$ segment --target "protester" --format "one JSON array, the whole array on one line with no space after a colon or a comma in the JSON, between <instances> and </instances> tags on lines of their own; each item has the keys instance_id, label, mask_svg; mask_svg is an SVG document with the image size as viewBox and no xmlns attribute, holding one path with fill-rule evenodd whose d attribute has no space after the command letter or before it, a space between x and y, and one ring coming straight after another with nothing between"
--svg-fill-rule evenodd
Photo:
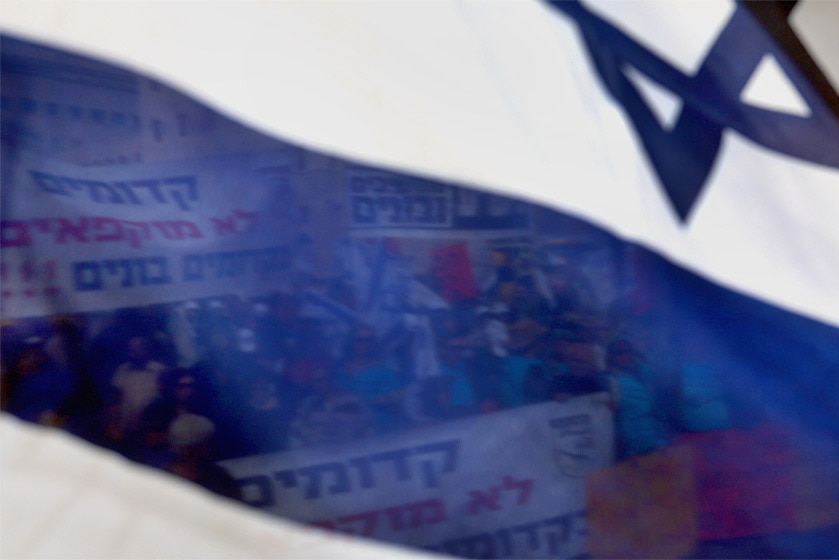
<instances>
[{"instance_id":1,"label":"protester","mask_svg":"<svg viewBox=\"0 0 839 560\"><path fill-rule=\"evenodd\" d=\"M244 392L234 415L228 418L228 422L233 429L226 434L225 441L219 441L219 454L225 458L243 457L283 451L288 448L288 434L293 415L293 402L289 397L289 392L280 389L280 383L276 377L262 371L255 371L243 380Z\"/></svg>"},{"instance_id":2,"label":"protester","mask_svg":"<svg viewBox=\"0 0 839 560\"><path fill-rule=\"evenodd\" d=\"M608 350L609 377L612 400L611 404L615 412L615 421L617 440L617 457L623 458L648 453L663 446L667 443L660 425L654 417L654 403L652 395L640 376L643 362L629 343L623 339L617 339L610 344Z\"/></svg>"},{"instance_id":3,"label":"protester","mask_svg":"<svg viewBox=\"0 0 839 560\"><path fill-rule=\"evenodd\" d=\"M318 326L316 321L302 316L300 312L300 300L292 294L276 293L271 300L269 308L273 310L273 314L266 314L257 318L255 322L255 342L264 352L265 358L273 362L280 361L286 365L300 359L316 355L320 349Z\"/></svg>"},{"instance_id":4,"label":"protester","mask_svg":"<svg viewBox=\"0 0 839 560\"><path fill-rule=\"evenodd\" d=\"M169 322L170 330L170 335L177 351L178 367L190 367L198 361L202 351L198 325L199 321L200 305L195 301L190 300L181 305L172 306Z\"/></svg>"},{"instance_id":5,"label":"protester","mask_svg":"<svg viewBox=\"0 0 839 560\"><path fill-rule=\"evenodd\" d=\"M521 406L527 403L526 386L528 375L533 372L532 367L542 371L546 366L538 357L538 348L546 329L533 318L522 318L510 326L510 339L508 343L509 353L501 359L499 385L499 393L501 404L504 408L513 408Z\"/></svg>"},{"instance_id":6,"label":"protester","mask_svg":"<svg viewBox=\"0 0 839 560\"><path fill-rule=\"evenodd\" d=\"M196 414L212 417L214 412L207 383L196 370L184 368L177 368L167 372L161 380L161 394L143 413L139 427L138 460L146 464L161 467L167 460L171 460L171 451L168 447L168 434L171 424L180 417L186 414Z\"/></svg>"},{"instance_id":7,"label":"protester","mask_svg":"<svg viewBox=\"0 0 839 560\"><path fill-rule=\"evenodd\" d=\"M221 460L352 441L438 422L601 392L611 394L620 458L645 453L667 443L661 421L666 412L679 422L669 427L692 432L732 426L720 384L698 343L684 360L661 349L648 360L631 344L633 319L615 305L602 312L597 308L597 291L583 273L566 262L548 265L506 249L496 252L491 279L477 296L469 295L448 304L431 292L423 297L439 299L438 305L397 308L364 310L350 275L320 280L332 288L301 305L300 292L279 292L250 298L239 295L57 318L51 323L25 320L3 329L3 407L27 420L62 425L77 434L147 464L188 470L209 457ZM181 434L211 425L211 434L194 450L171 432L183 417L193 418L174 432ZM665 378L659 366L663 356L679 367L678 384ZM23 342L31 332L42 332L41 341ZM421 281L410 276L396 280L407 285ZM179 441L181 455L170 445ZM335 349L344 349L333 363Z\"/></svg>"},{"instance_id":8,"label":"protester","mask_svg":"<svg viewBox=\"0 0 839 560\"><path fill-rule=\"evenodd\" d=\"M164 364L153 359L150 354L148 338L141 336L134 336L127 342L127 353L128 359L115 370L111 379L111 385L118 391L119 397L117 408L118 417L117 421L127 444L132 445L138 443L134 440L139 434L142 416L149 405L160 397L160 382L162 373L167 368Z\"/></svg>"},{"instance_id":9,"label":"protester","mask_svg":"<svg viewBox=\"0 0 839 560\"><path fill-rule=\"evenodd\" d=\"M11 362L11 366L3 374L5 382L3 388L4 394L4 406L7 411L25 420L42 424L56 426L63 422L59 412L73 391L75 382L67 371L48 356L45 347L45 341L42 337L33 336L26 339L18 354Z\"/></svg>"},{"instance_id":10,"label":"protester","mask_svg":"<svg viewBox=\"0 0 839 560\"><path fill-rule=\"evenodd\" d=\"M470 376L464 339L442 339L438 344L438 355L440 362L440 375L425 379L422 390L426 412L432 417L438 419L454 419L478 413L478 403Z\"/></svg>"},{"instance_id":11,"label":"protester","mask_svg":"<svg viewBox=\"0 0 839 560\"><path fill-rule=\"evenodd\" d=\"M561 402L576 396L609 390L609 386L599 363L599 355L592 333L582 330L575 333L570 333L565 336L562 347L564 371L556 371L550 389L553 399Z\"/></svg>"},{"instance_id":12,"label":"protester","mask_svg":"<svg viewBox=\"0 0 839 560\"><path fill-rule=\"evenodd\" d=\"M168 432L168 442L176 458L164 468L169 472L195 483L219 495L241 501L241 492L237 483L227 471L215 464L209 442L215 431L215 425L205 417L193 414L185 414L178 417L170 426Z\"/></svg>"},{"instance_id":13,"label":"protester","mask_svg":"<svg viewBox=\"0 0 839 560\"><path fill-rule=\"evenodd\" d=\"M689 432L699 432L725 429L731 427L730 413L721 382L710 364L699 362L691 362L684 365L680 396L682 429Z\"/></svg>"},{"instance_id":14,"label":"protester","mask_svg":"<svg viewBox=\"0 0 839 560\"><path fill-rule=\"evenodd\" d=\"M340 368L336 381L338 388L357 396L373 411L375 428L378 433L392 431L404 426L405 421L402 408L406 384L396 371L385 363L379 352L379 343L372 329L366 326L359 326L351 334L345 359Z\"/></svg>"}]
</instances>

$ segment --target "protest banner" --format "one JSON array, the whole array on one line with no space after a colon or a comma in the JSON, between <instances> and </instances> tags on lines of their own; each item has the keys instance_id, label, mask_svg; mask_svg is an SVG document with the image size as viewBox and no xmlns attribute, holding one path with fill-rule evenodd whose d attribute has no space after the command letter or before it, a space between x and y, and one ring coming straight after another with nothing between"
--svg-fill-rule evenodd
<instances>
[{"instance_id":1,"label":"protest banner","mask_svg":"<svg viewBox=\"0 0 839 560\"><path fill-rule=\"evenodd\" d=\"M263 510L327 529L473 558L570 558L586 552L586 520L584 478L589 472L609 465L612 459L613 438L611 414L602 395L589 395L563 403L553 402L426 427L396 436L385 435L344 446L330 446L231 460L219 463L237 479L246 502Z\"/></svg>"},{"instance_id":2,"label":"protest banner","mask_svg":"<svg viewBox=\"0 0 839 560\"><path fill-rule=\"evenodd\" d=\"M586 478L586 487L589 539L588 555L594 558L680 558L689 556L696 547L696 503L690 447L676 446L638 457L590 474Z\"/></svg>"},{"instance_id":3,"label":"protest banner","mask_svg":"<svg viewBox=\"0 0 839 560\"><path fill-rule=\"evenodd\" d=\"M234 293L252 294L276 285L288 271L295 220L294 190L288 157L281 152L218 157L209 159L91 168L21 156L13 167L5 170L4 188L14 189L15 195L4 201L2 231L3 317L33 316L60 311L86 312Z\"/></svg>"},{"instance_id":4,"label":"protest banner","mask_svg":"<svg viewBox=\"0 0 839 560\"><path fill-rule=\"evenodd\" d=\"M450 236L454 234L487 235L496 235L529 229L531 224L530 210L527 203L502 196L380 170L359 168L349 170L347 174L347 187L350 211L349 222L351 231L357 235L375 234L380 235L423 236Z\"/></svg>"}]
</instances>

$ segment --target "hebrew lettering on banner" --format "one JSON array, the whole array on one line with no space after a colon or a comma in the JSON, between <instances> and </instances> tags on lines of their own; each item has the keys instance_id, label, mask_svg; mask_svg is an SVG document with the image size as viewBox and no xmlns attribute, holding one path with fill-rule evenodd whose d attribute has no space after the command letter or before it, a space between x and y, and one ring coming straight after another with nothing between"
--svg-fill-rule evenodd
<instances>
[{"instance_id":1,"label":"hebrew lettering on banner","mask_svg":"<svg viewBox=\"0 0 839 560\"><path fill-rule=\"evenodd\" d=\"M30 170L30 175L36 184L43 192L68 197L77 197L100 204L131 205L171 205L183 211L192 210L192 205L199 201L198 183L195 176L184 176L109 182L70 177Z\"/></svg>"},{"instance_id":2,"label":"hebrew lettering on banner","mask_svg":"<svg viewBox=\"0 0 839 560\"><path fill-rule=\"evenodd\" d=\"M568 474L554 458L556 425L586 419L587 437L591 437L587 470L603 468L611 461L611 413L599 394L561 403L547 403L423 428L396 436L385 435L361 441L353 446L322 447L226 461L221 464L239 481L244 500L251 505L330 531L419 546L442 553L474 558L564 558L586 553L586 522L583 466ZM485 458L512 454L522 460L489 462Z\"/></svg>"},{"instance_id":3,"label":"hebrew lettering on banner","mask_svg":"<svg viewBox=\"0 0 839 560\"><path fill-rule=\"evenodd\" d=\"M391 231L420 235L432 232L445 232L450 235L452 231L499 231L514 232L526 229L530 224L530 217L527 205L507 198L445 184L375 170L357 169L349 173L347 183L349 202L350 227L357 233Z\"/></svg>"},{"instance_id":4,"label":"hebrew lettering on banner","mask_svg":"<svg viewBox=\"0 0 839 560\"><path fill-rule=\"evenodd\" d=\"M584 539L587 534L585 520L586 515L584 509L562 515L527 523L463 537L423 547L427 550L469 558L489 559L519 557L544 558L568 558L574 541ZM523 554L518 551L525 550Z\"/></svg>"},{"instance_id":5,"label":"hebrew lettering on banner","mask_svg":"<svg viewBox=\"0 0 839 560\"><path fill-rule=\"evenodd\" d=\"M416 448L407 448L384 451L365 456L351 458L344 462L331 462L302 467L294 470L279 471L273 475L287 488L302 488L305 499L317 499L326 493L335 494L347 492L355 488L369 489L378 487L378 480L383 477L394 477L399 481L411 481L416 477L422 480L425 487L436 487L441 474L454 472L458 463L459 441L449 440L424 445ZM327 472L336 481L323 492L322 485ZM349 476L354 470L354 477Z\"/></svg>"},{"instance_id":6,"label":"hebrew lettering on banner","mask_svg":"<svg viewBox=\"0 0 839 560\"><path fill-rule=\"evenodd\" d=\"M133 248L141 248L155 241L189 241L197 239L204 239L211 235L217 236L246 234L253 230L258 220L258 212L247 212L236 209L225 218L210 218L206 221L211 225L203 227L193 220L182 219L174 220L128 220L105 216L83 216L76 219L64 218L35 218L28 220L0 220L2 247L26 247L45 242L60 245L75 243L96 243L121 242Z\"/></svg>"},{"instance_id":7,"label":"hebrew lettering on banner","mask_svg":"<svg viewBox=\"0 0 839 560\"><path fill-rule=\"evenodd\" d=\"M145 258L96 261L80 261L73 264L73 278L76 291L93 291L109 289L118 286L122 288L154 285L171 284L173 280L169 273L169 263L167 258L163 256Z\"/></svg>"},{"instance_id":8,"label":"hebrew lettering on banner","mask_svg":"<svg viewBox=\"0 0 839 560\"><path fill-rule=\"evenodd\" d=\"M62 161L47 161L27 152L21 153L14 170L4 174L4 189L14 189L15 198L4 206L0 229L0 243L7 272L2 301L4 318L28 317L57 312L95 312L205 297L221 297L234 293L253 295L267 293L283 283L293 273L291 246L295 239L298 210L288 155L280 151L145 163L127 163L116 166L81 166ZM42 273L35 282L16 274L24 262L36 262L39 270L49 261L51 273L49 280ZM278 213L276 192L281 178L286 207ZM272 219L282 213L284 220Z\"/></svg>"},{"instance_id":9,"label":"hebrew lettering on banner","mask_svg":"<svg viewBox=\"0 0 839 560\"><path fill-rule=\"evenodd\" d=\"M71 264L72 289L77 292L103 291L142 286L171 285L181 283L193 283L209 280L244 278L250 276L264 278L282 272L288 265L288 252L284 247L259 250L196 254L184 254L179 270L173 266L173 260L163 255L156 255L147 257L76 261Z\"/></svg>"}]
</instances>

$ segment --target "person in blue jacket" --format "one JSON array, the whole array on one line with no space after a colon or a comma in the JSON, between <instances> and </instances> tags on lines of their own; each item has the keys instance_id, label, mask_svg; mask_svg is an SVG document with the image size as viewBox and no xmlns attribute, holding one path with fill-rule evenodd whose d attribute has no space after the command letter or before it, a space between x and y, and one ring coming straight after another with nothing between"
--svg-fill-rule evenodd
<instances>
[{"instance_id":1,"label":"person in blue jacket","mask_svg":"<svg viewBox=\"0 0 839 560\"><path fill-rule=\"evenodd\" d=\"M642 380L645 363L637 352L627 340L617 339L609 344L607 357L608 373L611 391L612 406L615 411L615 421L617 444L617 455L619 459L648 453L666 445L667 441L654 415L654 399L649 389Z\"/></svg>"}]
</instances>

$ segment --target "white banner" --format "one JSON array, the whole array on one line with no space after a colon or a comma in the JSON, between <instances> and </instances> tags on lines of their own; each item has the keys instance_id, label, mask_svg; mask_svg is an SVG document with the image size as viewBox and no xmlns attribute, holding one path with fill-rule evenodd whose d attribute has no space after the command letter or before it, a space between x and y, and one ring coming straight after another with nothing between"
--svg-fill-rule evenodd
<instances>
[{"instance_id":1,"label":"white banner","mask_svg":"<svg viewBox=\"0 0 839 560\"><path fill-rule=\"evenodd\" d=\"M437 425L398 435L378 437L343 446L331 446L232 460L221 463L240 483L246 502L273 513L336 531L429 549L459 556L483 558L567 558L586 553L584 475L611 464L613 444L612 417L603 395L591 395L560 403L548 403Z\"/></svg>"},{"instance_id":2,"label":"white banner","mask_svg":"<svg viewBox=\"0 0 839 560\"><path fill-rule=\"evenodd\" d=\"M481 191L374 169L353 169L348 172L347 180L350 214L350 229L355 235L442 236L464 235L470 237L482 235L496 236L527 232L531 226L531 208L526 202Z\"/></svg>"},{"instance_id":3,"label":"white banner","mask_svg":"<svg viewBox=\"0 0 839 560\"><path fill-rule=\"evenodd\" d=\"M295 195L289 159L282 153L237 155L201 160L89 168L20 157L11 169L5 169L2 230L3 316L20 317L61 311L84 312L235 293L247 295L277 286L290 267L292 232L296 224Z\"/></svg>"}]
</instances>

